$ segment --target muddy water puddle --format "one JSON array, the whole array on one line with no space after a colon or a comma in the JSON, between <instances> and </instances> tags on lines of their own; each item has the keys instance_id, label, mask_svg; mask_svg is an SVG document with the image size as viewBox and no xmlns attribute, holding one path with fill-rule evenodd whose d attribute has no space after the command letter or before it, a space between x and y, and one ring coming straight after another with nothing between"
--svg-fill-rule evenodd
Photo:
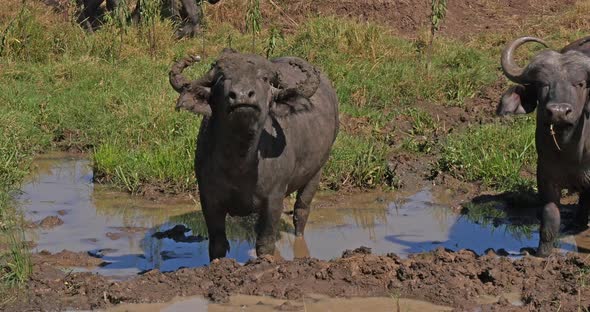
<instances>
[{"instance_id":1,"label":"muddy water puddle","mask_svg":"<svg viewBox=\"0 0 590 312\"><path fill-rule=\"evenodd\" d=\"M110 312L144 312L158 311L165 312L198 311L220 312L243 311L271 312L276 311L319 311L323 312L336 311L405 311L409 312L436 311L452 311L450 307L441 306L417 300L398 298L331 298L320 295L310 295L298 300L285 300L254 296L238 295L230 298L229 303L219 304L213 304L200 297L184 298L179 298L170 303L156 304L138 304L122 305L105 311Z\"/></svg>"},{"instance_id":2,"label":"muddy water puddle","mask_svg":"<svg viewBox=\"0 0 590 312\"><path fill-rule=\"evenodd\" d=\"M74 270L88 270L116 278L129 277L146 270L155 269L170 271L183 267L195 267L209 264L205 224L197 204L189 201L159 203L119 193L94 184L89 160L62 154L52 154L38 159L30 182L23 186L19 199L28 220L38 222L48 217L58 217L64 223L48 227L35 227L27 232L28 239L36 243L34 250L55 253L64 250L87 253L104 261L99 267ZM524 223L513 223L514 217L491 216L484 210L471 209L468 213L458 214L447 207L445 197L426 189L413 194L389 193L364 193L359 195L340 197L336 195L324 194L317 197L307 226L304 239L294 237L287 207L292 207L289 199L281 226L281 236L276 245L281 256L287 259L308 256L323 259L331 259L341 256L343 251L361 246L371 247L373 253L384 254L392 252L404 256L413 253L428 251L440 246L455 250L468 247L481 255L487 248L504 249L508 254L519 255L521 247L534 247L539 239L536 229ZM254 257L253 218L232 218L227 222L231 249L228 256L243 263ZM562 239L561 249L572 251L581 248L577 244L590 241L587 233L575 237L567 236Z\"/></svg>"}]
</instances>

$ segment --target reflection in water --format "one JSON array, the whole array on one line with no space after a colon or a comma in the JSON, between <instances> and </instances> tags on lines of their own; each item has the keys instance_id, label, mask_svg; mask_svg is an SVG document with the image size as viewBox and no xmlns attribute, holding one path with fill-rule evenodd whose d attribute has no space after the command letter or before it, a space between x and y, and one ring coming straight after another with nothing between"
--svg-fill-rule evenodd
<instances>
[{"instance_id":1,"label":"reflection in water","mask_svg":"<svg viewBox=\"0 0 590 312\"><path fill-rule=\"evenodd\" d=\"M138 272L155 268L165 271L208 264L208 242L198 235L206 236L206 227L198 206L191 202L172 202L160 203L148 201L93 185L91 170L86 160L62 154L41 158L35 162L36 168L30 182L22 188L23 193L19 198L28 219L36 221L65 210L64 224L53 229L35 229L28 233L29 239L37 241L37 250L59 251L66 250L100 253L109 264L93 271L110 276L128 276ZM440 193L434 198L428 189L411 195L366 193L342 199L332 195L317 195L303 239L294 237L291 216L285 214L280 226L281 232L276 245L281 256L287 259L308 256L323 259L339 257L344 250L365 246L380 254L392 252L402 255L431 250L439 246L452 249L469 248L481 254L488 248L502 248L517 254L521 248L535 246L539 235L527 227L514 227L515 218L504 218L507 222L487 222L489 216L497 212L473 208L469 213L458 215L444 205L445 200ZM228 256L244 263L254 256L254 218L228 218L227 230L231 248ZM171 229L180 223L187 226L186 234L182 229L180 239L172 237L155 238L153 234ZM561 245L566 249L575 250L577 242L586 252L590 246L588 236L580 236ZM292 199L284 207L292 207ZM500 220L499 215L490 220Z\"/></svg>"}]
</instances>

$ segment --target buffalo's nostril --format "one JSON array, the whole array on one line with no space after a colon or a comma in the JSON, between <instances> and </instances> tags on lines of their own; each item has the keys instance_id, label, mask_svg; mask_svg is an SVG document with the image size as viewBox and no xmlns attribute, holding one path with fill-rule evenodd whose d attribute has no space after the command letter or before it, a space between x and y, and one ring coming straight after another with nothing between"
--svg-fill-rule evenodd
<instances>
[{"instance_id":1,"label":"buffalo's nostril","mask_svg":"<svg viewBox=\"0 0 590 312\"><path fill-rule=\"evenodd\" d=\"M254 92L253 90L249 92L248 95L249 98L253 98L255 95L255 90Z\"/></svg>"},{"instance_id":2,"label":"buffalo's nostril","mask_svg":"<svg viewBox=\"0 0 590 312\"><path fill-rule=\"evenodd\" d=\"M237 94L233 91L230 91L228 95L230 99L236 100L235 99L237 98Z\"/></svg>"},{"instance_id":3,"label":"buffalo's nostril","mask_svg":"<svg viewBox=\"0 0 590 312\"><path fill-rule=\"evenodd\" d=\"M567 115L571 113L572 111L572 109L568 107L569 108L566 108L565 116L566 115Z\"/></svg>"}]
</instances>

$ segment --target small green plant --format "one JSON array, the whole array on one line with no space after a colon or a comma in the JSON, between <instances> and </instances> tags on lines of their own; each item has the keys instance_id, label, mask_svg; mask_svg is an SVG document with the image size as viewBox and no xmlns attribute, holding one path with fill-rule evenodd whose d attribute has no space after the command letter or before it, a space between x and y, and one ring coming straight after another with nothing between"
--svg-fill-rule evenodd
<instances>
[{"instance_id":1,"label":"small green plant","mask_svg":"<svg viewBox=\"0 0 590 312\"><path fill-rule=\"evenodd\" d=\"M127 34L128 26L128 20L130 16L130 12L129 12L127 0L119 0L118 4L115 10L112 15L113 17L113 21L118 30L119 36L119 46L118 53L117 57L120 57L124 42L124 35Z\"/></svg>"},{"instance_id":2,"label":"small green plant","mask_svg":"<svg viewBox=\"0 0 590 312\"><path fill-rule=\"evenodd\" d=\"M251 32L252 38L252 48L251 53L255 53L256 38L261 29L262 16L260 9L260 0L248 0L246 15L246 26L247 30Z\"/></svg>"},{"instance_id":3,"label":"small green plant","mask_svg":"<svg viewBox=\"0 0 590 312\"><path fill-rule=\"evenodd\" d=\"M233 44L233 38L232 34L228 34L228 35L226 39L226 43L227 47L231 49Z\"/></svg>"},{"instance_id":4,"label":"small green plant","mask_svg":"<svg viewBox=\"0 0 590 312\"><path fill-rule=\"evenodd\" d=\"M271 28L265 49L266 58L268 59L274 52L278 44L278 40L283 40L284 38L281 32L275 27Z\"/></svg>"},{"instance_id":5,"label":"small green plant","mask_svg":"<svg viewBox=\"0 0 590 312\"><path fill-rule=\"evenodd\" d=\"M430 30L430 36L428 46L428 56L427 63L429 69L431 59L434 40L435 35L440 29L440 27L446 15L447 9L447 0L431 0Z\"/></svg>"},{"instance_id":6,"label":"small green plant","mask_svg":"<svg viewBox=\"0 0 590 312\"><path fill-rule=\"evenodd\" d=\"M142 29L147 29L147 34L149 45L150 55L155 56L157 50L156 27L156 23L159 18L160 14L161 6L159 0L140 0L141 4L141 25Z\"/></svg>"},{"instance_id":7,"label":"small green plant","mask_svg":"<svg viewBox=\"0 0 590 312\"><path fill-rule=\"evenodd\" d=\"M30 256L22 242L22 240L16 238L15 233L9 233L10 238L9 245L9 250L3 255L0 254L0 281L5 285L13 286L22 284L27 280L32 271L32 266ZM15 232L20 233L24 236L19 230Z\"/></svg>"},{"instance_id":8,"label":"small green plant","mask_svg":"<svg viewBox=\"0 0 590 312\"><path fill-rule=\"evenodd\" d=\"M14 24L18 21L22 19L26 9L26 0L23 0L21 8L17 16L9 22L4 30L0 35L0 57L4 56L4 52L8 43L7 40L9 33L14 26Z\"/></svg>"}]
</instances>

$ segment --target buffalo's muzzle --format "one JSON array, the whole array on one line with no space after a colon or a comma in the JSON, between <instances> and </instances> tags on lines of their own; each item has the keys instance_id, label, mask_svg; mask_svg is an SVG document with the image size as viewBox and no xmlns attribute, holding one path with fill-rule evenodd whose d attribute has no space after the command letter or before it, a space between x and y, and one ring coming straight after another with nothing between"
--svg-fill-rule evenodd
<instances>
[{"instance_id":1,"label":"buffalo's muzzle","mask_svg":"<svg viewBox=\"0 0 590 312\"><path fill-rule=\"evenodd\" d=\"M571 120L572 116L573 108L571 104L565 103L553 103L546 106L546 113L550 123L555 124L569 124L573 121Z\"/></svg>"},{"instance_id":2,"label":"buffalo's muzzle","mask_svg":"<svg viewBox=\"0 0 590 312\"><path fill-rule=\"evenodd\" d=\"M252 89L248 90L230 90L228 94L228 98L230 106L231 105L243 104L250 105L255 105L256 103L256 95L255 90Z\"/></svg>"},{"instance_id":3,"label":"buffalo's muzzle","mask_svg":"<svg viewBox=\"0 0 590 312\"><path fill-rule=\"evenodd\" d=\"M256 112L260 112L260 107L254 104L246 104L240 103L238 104L234 104L229 106L229 108L228 112L231 113L236 111L240 111L244 112L249 111Z\"/></svg>"}]
</instances>

